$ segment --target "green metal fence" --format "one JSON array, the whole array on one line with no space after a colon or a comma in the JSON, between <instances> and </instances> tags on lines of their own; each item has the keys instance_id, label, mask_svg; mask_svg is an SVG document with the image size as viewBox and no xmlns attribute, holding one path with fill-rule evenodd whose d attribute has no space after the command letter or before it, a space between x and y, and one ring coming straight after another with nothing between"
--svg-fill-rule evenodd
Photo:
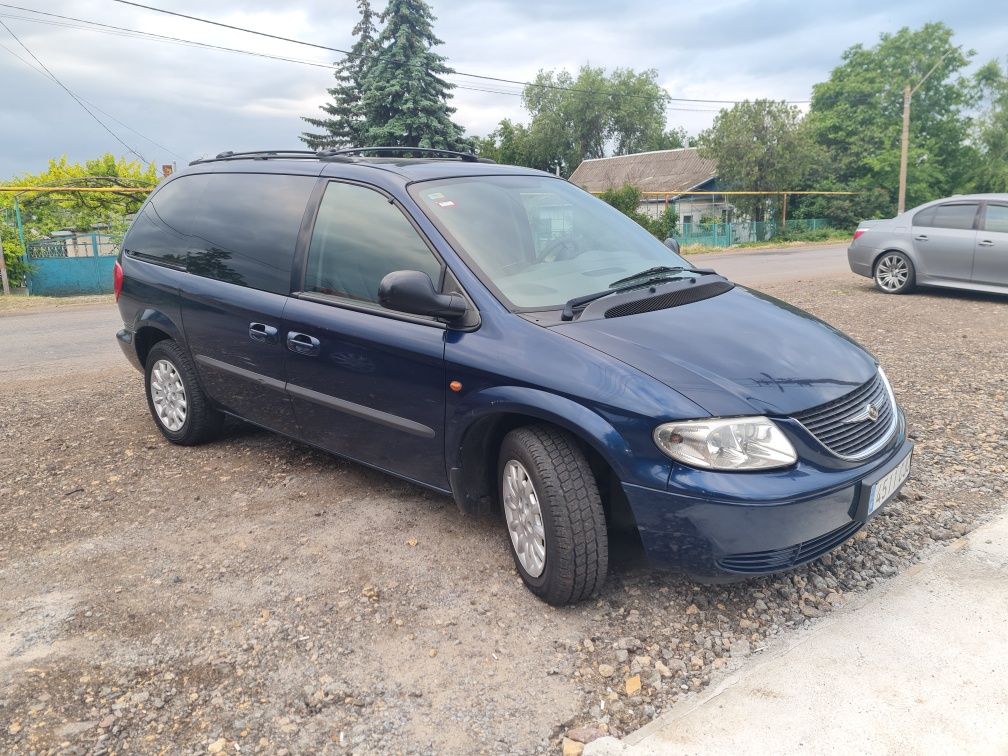
<instances>
[{"instance_id":1,"label":"green metal fence","mask_svg":"<svg viewBox=\"0 0 1008 756\"><path fill-rule=\"evenodd\" d=\"M783 224L776 221L764 221L760 222L744 221L725 223L687 223L675 237L682 246L688 244L726 247L736 244L769 241L784 231L793 232L811 231L828 227L826 219L789 219Z\"/></svg>"},{"instance_id":2,"label":"green metal fence","mask_svg":"<svg viewBox=\"0 0 1008 756\"><path fill-rule=\"evenodd\" d=\"M111 293L113 287L112 272L123 234L93 232L89 233L73 233L62 237L33 240L26 243L26 260L29 266L28 282L29 292L34 295L60 296L69 295Z\"/></svg>"}]
</instances>

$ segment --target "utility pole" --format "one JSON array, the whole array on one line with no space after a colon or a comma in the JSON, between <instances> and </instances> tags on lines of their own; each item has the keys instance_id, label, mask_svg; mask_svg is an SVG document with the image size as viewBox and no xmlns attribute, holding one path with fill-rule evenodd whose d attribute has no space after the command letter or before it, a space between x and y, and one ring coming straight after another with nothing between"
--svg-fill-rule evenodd
<instances>
[{"instance_id":1,"label":"utility pole","mask_svg":"<svg viewBox=\"0 0 1008 756\"><path fill-rule=\"evenodd\" d=\"M904 88L903 113L899 181L898 206L897 214L902 214L905 210L905 203L909 139L910 109L912 96L933 73L948 55L960 47L955 47L946 51L918 83L912 89L908 82Z\"/></svg>"},{"instance_id":2,"label":"utility pole","mask_svg":"<svg viewBox=\"0 0 1008 756\"><path fill-rule=\"evenodd\" d=\"M0 221L0 281L2 281L2 291L5 296L10 294L10 290L7 270L5 256L2 249L2 229L3 223Z\"/></svg>"}]
</instances>

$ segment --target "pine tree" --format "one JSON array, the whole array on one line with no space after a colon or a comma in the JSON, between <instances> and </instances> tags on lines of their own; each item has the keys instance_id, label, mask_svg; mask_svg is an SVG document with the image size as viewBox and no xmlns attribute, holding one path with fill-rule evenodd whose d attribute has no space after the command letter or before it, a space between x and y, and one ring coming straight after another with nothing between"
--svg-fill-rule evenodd
<instances>
[{"instance_id":1,"label":"pine tree","mask_svg":"<svg viewBox=\"0 0 1008 756\"><path fill-rule=\"evenodd\" d=\"M442 43L433 32L434 17L429 6L422 0L390 0L382 16L384 27L375 44L371 65L366 74L361 98L367 126L363 138L364 143L371 146L406 146L448 149L467 149L471 146L463 137L463 129L450 119L455 110L446 103L453 85L443 78L453 72L445 63L445 57L434 52L432 48Z\"/></svg>"},{"instance_id":2,"label":"pine tree","mask_svg":"<svg viewBox=\"0 0 1008 756\"><path fill-rule=\"evenodd\" d=\"M361 95L363 81L369 67L375 44L376 29L374 21L375 15L368 0L357 0L360 19L352 31L356 40L348 55L338 63L335 73L337 85L327 90L333 101L322 106L321 110L329 116L320 118L302 117L308 124L322 130L321 133L302 132L300 139L313 150L364 145L364 119Z\"/></svg>"}]
</instances>

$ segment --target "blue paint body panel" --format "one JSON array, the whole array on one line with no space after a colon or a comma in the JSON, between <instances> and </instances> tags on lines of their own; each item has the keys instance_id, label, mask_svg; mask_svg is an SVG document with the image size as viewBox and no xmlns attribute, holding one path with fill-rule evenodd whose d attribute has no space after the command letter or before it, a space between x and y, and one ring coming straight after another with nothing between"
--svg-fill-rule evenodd
<instances>
[{"instance_id":1,"label":"blue paint body panel","mask_svg":"<svg viewBox=\"0 0 1008 756\"><path fill-rule=\"evenodd\" d=\"M232 413L333 452L444 492L462 484L472 430L514 414L557 425L581 440L611 470L635 520L649 558L702 575L724 574L723 559L740 554L768 572L833 547L865 521L864 494L869 484L910 450L901 415L897 434L866 462L855 462L836 457L789 415L840 398L873 377L878 368L874 358L850 339L810 315L761 294L738 287L722 295L680 306L621 317L543 323L507 309L448 243L410 197L410 183L447 176L535 172L510 167L458 162L395 160L307 167L307 161L219 161L198 171L298 172L319 177L298 238L290 295L256 291L122 255L125 281L119 304L125 327L119 341L129 356L143 328L157 328L188 347L198 362L202 385L217 405ZM479 327L461 329L309 296L299 290L315 207L330 177L361 182L385 192L407 214L479 312ZM737 473L704 471L673 462L653 442L654 427L666 421L719 416L769 415L795 446L800 461L787 469ZM277 327L278 343L261 344L247 338L250 321ZM299 332L317 339L317 352L303 355L286 347L285 338ZM496 467L496 457L481 460L488 470ZM448 391L451 380L463 384L459 391Z\"/></svg>"}]
</instances>

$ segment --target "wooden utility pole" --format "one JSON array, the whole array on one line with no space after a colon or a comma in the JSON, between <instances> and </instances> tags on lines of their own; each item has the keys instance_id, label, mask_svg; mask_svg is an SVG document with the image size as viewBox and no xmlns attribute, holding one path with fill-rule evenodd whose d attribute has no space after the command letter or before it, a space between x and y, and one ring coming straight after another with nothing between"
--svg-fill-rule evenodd
<instances>
[{"instance_id":1,"label":"wooden utility pole","mask_svg":"<svg viewBox=\"0 0 1008 756\"><path fill-rule=\"evenodd\" d=\"M907 83L904 88L902 129L899 180L898 207L897 214L902 214L905 210L905 203L909 139L910 107L913 90Z\"/></svg>"},{"instance_id":2,"label":"wooden utility pole","mask_svg":"<svg viewBox=\"0 0 1008 756\"><path fill-rule=\"evenodd\" d=\"M0 279L2 279L2 290L4 295L10 295L10 289L5 257L2 248L2 224L0 224Z\"/></svg>"},{"instance_id":3,"label":"wooden utility pole","mask_svg":"<svg viewBox=\"0 0 1008 756\"><path fill-rule=\"evenodd\" d=\"M905 84L904 91L903 117L901 147L898 204L898 214L902 214L905 209L905 203L909 139L910 107L912 96L920 87L935 71L946 57L954 51L958 50L959 46L947 50L917 84L911 88L909 83Z\"/></svg>"}]
</instances>

